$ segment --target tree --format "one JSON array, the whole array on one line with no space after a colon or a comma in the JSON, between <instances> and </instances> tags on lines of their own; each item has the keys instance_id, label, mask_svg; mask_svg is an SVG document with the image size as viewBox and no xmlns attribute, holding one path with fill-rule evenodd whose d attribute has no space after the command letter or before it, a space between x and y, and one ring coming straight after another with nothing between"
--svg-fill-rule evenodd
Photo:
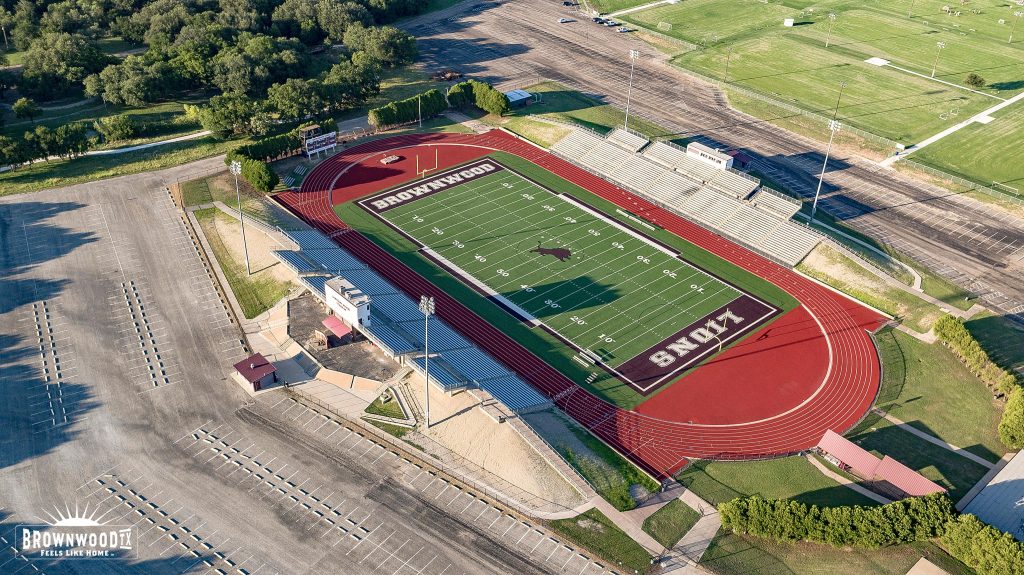
<instances>
[{"instance_id":1,"label":"tree","mask_svg":"<svg viewBox=\"0 0 1024 575\"><path fill-rule=\"evenodd\" d=\"M317 22L327 40L333 43L338 43L343 41L345 31L353 24L358 23L363 26L370 26L373 21L371 14L364 6L351 2L338 2L334 0L319 0L316 6Z\"/></svg>"},{"instance_id":2,"label":"tree","mask_svg":"<svg viewBox=\"0 0 1024 575\"><path fill-rule=\"evenodd\" d=\"M17 82L17 76L14 72L6 70L0 70L0 98L2 98L7 90L16 86Z\"/></svg>"},{"instance_id":3,"label":"tree","mask_svg":"<svg viewBox=\"0 0 1024 575\"><path fill-rule=\"evenodd\" d=\"M472 86L469 82L460 82L451 86L447 93L447 98L449 103L453 108L462 109L475 102Z\"/></svg>"},{"instance_id":4,"label":"tree","mask_svg":"<svg viewBox=\"0 0 1024 575\"><path fill-rule=\"evenodd\" d=\"M284 0L284 2L275 8L271 18L273 30L277 36L295 38L308 45L315 44L321 41L324 35L317 22L317 0Z\"/></svg>"},{"instance_id":5,"label":"tree","mask_svg":"<svg viewBox=\"0 0 1024 575\"><path fill-rule=\"evenodd\" d=\"M226 94L212 97L208 105L197 108L190 107L185 110L197 118L204 129L212 132L215 137L223 139L239 134L252 134L257 133L254 123L255 118L259 118L262 109L258 102L252 100L242 94Z\"/></svg>"},{"instance_id":6,"label":"tree","mask_svg":"<svg viewBox=\"0 0 1024 575\"><path fill-rule=\"evenodd\" d=\"M259 0L218 0L219 7L218 22L228 28L239 31L262 32L266 27L265 15L270 11L266 1Z\"/></svg>"},{"instance_id":7,"label":"tree","mask_svg":"<svg viewBox=\"0 0 1024 575\"><path fill-rule=\"evenodd\" d=\"M974 88L980 88L986 86L986 81L983 77L976 73L972 72L967 75L964 82L967 86Z\"/></svg>"},{"instance_id":8,"label":"tree","mask_svg":"<svg viewBox=\"0 0 1024 575\"><path fill-rule=\"evenodd\" d=\"M241 174L244 179L257 190L266 193L270 192L280 181L277 175L266 163L262 161L245 158L241 160L242 166Z\"/></svg>"},{"instance_id":9,"label":"tree","mask_svg":"<svg viewBox=\"0 0 1024 575\"><path fill-rule=\"evenodd\" d=\"M143 57L129 56L119 64L109 65L99 73L88 76L84 81L85 93L90 96L102 98L106 102L117 105L141 106L167 96L176 83L175 74L171 66L163 61L147 66Z\"/></svg>"},{"instance_id":10,"label":"tree","mask_svg":"<svg viewBox=\"0 0 1024 575\"><path fill-rule=\"evenodd\" d=\"M81 86L84 79L90 74L99 72L110 62L110 58L103 54L96 45L80 34L56 33L48 33L33 42L25 56L21 83L18 90L45 99L54 99L66 94Z\"/></svg>"},{"instance_id":11,"label":"tree","mask_svg":"<svg viewBox=\"0 0 1024 575\"><path fill-rule=\"evenodd\" d=\"M281 82L290 77L302 76L305 71L306 60L303 48L294 40L279 40L269 36L244 33L238 37L237 44L222 51L214 58L213 65L214 76L213 83L224 92L233 93L244 93L254 96L262 96L270 85Z\"/></svg>"},{"instance_id":12,"label":"tree","mask_svg":"<svg viewBox=\"0 0 1024 575\"><path fill-rule=\"evenodd\" d=\"M62 158L72 159L83 154L88 150L90 143L87 128L84 123L72 123L59 126L53 133L51 148L51 153L57 155Z\"/></svg>"},{"instance_id":13,"label":"tree","mask_svg":"<svg viewBox=\"0 0 1024 575\"><path fill-rule=\"evenodd\" d=\"M348 27L344 35L344 44L351 49L365 52L383 65L392 66L408 64L414 61L417 54L415 38L409 34L396 28L388 26L367 28L361 24L356 23Z\"/></svg>"},{"instance_id":14,"label":"tree","mask_svg":"<svg viewBox=\"0 0 1024 575\"><path fill-rule=\"evenodd\" d=\"M25 97L21 97L12 105L12 109L17 119L27 119L34 122L34 119L41 115L42 111L36 102L29 98Z\"/></svg>"},{"instance_id":15,"label":"tree","mask_svg":"<svg viewBox=\"0 0 1024 575\"><path fill-rule=\"evenodd\" d=\"M19 0L15 8L13 19L13 25L11 34L13 42L19 50L25 50L29 49L33 41L38 35L38 29L35 5L29 0Z\"/></svg>"},{"instance_id":16,"label":"tree","mask_svg":"<svg viewBox=\"0 0 1024 575\"><path fill-rule=\"evenodd\" d=\"M10 41L8 33L14 21L14 15L11 11L7 10L4 6L0 5L0 32L2 36L4 44L4 51L10 51Z\"/></svg>"},{"instance_id":17,"label":"tree","mask_svg":"<svg viewBox=\"0 0 1024 575\"><path fill-rule=\"evenodd\" d=\"M343 61L333 66L323 79L323 93L329 106L333 109L348 109L363 104L371 97L380 92L380 86L379 71L376 65L355 62L355 56L363 53L357 52L352 61Z\"/></svg>"},{"instance_id":18,"label":"tree","mask_svg":"<svg viewBox=\"0 0 1024 575\"><path fill-rule=\"evenodd\" d=\"M99 32L100 19L103 13L98 4L91 5L85 2L77 2L73 0L66 0L48 5L39 22L39 29L44 32L56 32L79 33L95 38Z\"/></svg>"},{"instance_id":19,"label":"tree","mask_svg":"<svg viewBox=\"0 0 1024 575\"><path fill-rule=\"evenodd\" d=\"M29 160L27 157L23 139L12 138L4 136L0 136L0 166L10 166L15 169Z\"/></svg>"},{"instance_id":20,"label":"tree","mask_svg":"<svg viewBox=\"0 0 1024 575\"><path fill-rule=\"evenodd\" d=\"M268 89L268 102L272 109L278 112L281 119L288 120L301 119L314 116L322 112L328 106L322 94L322 87L319 81L291 78L280 84L275 84Z\"/></svg>"},{"instance_id":21,"label":"tree","mask_svg":"<svg viewBox=\"0 0 1024 575\"><path fill-rule=\"evenodd\" d=\"M114 142L127 140L133 137L138 133L139 127L131 116L122 114L97 119L93 125L95 131L102 137L105 142Z\"/></svg>"}]
</instances>

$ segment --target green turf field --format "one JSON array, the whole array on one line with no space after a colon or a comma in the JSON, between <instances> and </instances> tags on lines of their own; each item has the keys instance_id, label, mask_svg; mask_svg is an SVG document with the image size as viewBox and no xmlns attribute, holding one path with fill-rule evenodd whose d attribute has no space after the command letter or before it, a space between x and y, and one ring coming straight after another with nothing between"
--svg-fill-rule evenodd
<instances>
[{"instance_id":1,"label":"green turf field","mask_svg":"<svg viewBox=\"0 0 1024 575\"><path fill-rule=\"evenodd\" d=\"M645 400L644 392L657 392L659 385L643 389L644 380L619 377L613 370L631 375L630 366L649 361L649 352L661 341L707 327L706 318L715 311L753 301L785 312L797 303L783 291L657 227L636 219L616 206L520 158L498 152L490 156L506 168L373 214L367 206L413 184L336 207L340 217L576 382L617 405L630 409ZM662 386L755 330L731 328L693 352L695 362L689 357L666 368L671 376L658 383ZM570 254L546 254L535 252L539 244L546 249L567 249ZM571 195L575 202L564 199L552 191ZM752 324L762 316L744 316Z\"/></svg>"},{"instance_id":2,"label":"green turf field","mask_svg":"<svg viewBox=\"0 0 1024 575\"><path fill-rule=\"evenodd\" d=\"M842 122L904 144L916 143L1024 90L1024 23L1019 21L1013 42L1008 42L1018 5L1000 0L973 0L967 4L929 0L914 0L912 16L908 17L911 0L876 1L824 0L816 3L797 0L689 0L675 4L665 4L629 14L621 18L698 45L698 49L677 55L672 61L680 66L824 115L832 115L841 82L847 83L838 115ZM1006 121L974 126L938 145L924 158L935 167L960 172L986 184L1020 179L1020 172L991 159L1011 153L1024 137L1024 123L1013 121L1013 110L1020 110L1023 102L999 113ZM978 95L967 90L964 81L969 73L978 73L987 82ZM875 56L891 61L891 66L874 66L864 61ZM796 25L787 29L782 24L784 18L794 18ZM935 66L935 79L929 78Z\"/></svg>"},{"instance_id":3,"label":"green turf field","mask_svg":"<svg viewBox=\"0 0 1024 575\"><path fill-rule=\"evenodd\" d=\"M446 174L467 174L470 165L491 166L498 170L379 212L381 217L429 250L428 254L531 324L548 326L579 351L576 360L585 366L597 360L644 393L774 315L774 308L750 308L743 292L684 261L675 253L566 195L553 193L490 158L423 179L423 183L453 177ZM688 350L679 359L665 354L657 362L647 357L661 349L660 343L684 330L704 329L692 337L713 345ZM375 204L393 191L365 199L363 205Z\"/></svg>"}]
</instances>

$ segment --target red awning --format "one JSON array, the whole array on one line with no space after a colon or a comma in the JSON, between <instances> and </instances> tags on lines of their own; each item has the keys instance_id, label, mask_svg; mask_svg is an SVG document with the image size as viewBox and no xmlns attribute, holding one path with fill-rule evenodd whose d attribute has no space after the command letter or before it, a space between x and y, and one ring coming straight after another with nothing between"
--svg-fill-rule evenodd
<instances>
[{"instance_id":1,"label":"red awning","mask_svg":"<svg viewBox=\"0 0 1024 575\"><path fill-rule=\"evenodd\" d=\"M876 471L877 478L884 480L911 496L919 496L946 491L946 489L931 481L916 471L910 468L886 455L882 460Z\"/></svg>"},{"instance_id":2,"label":"red awning","mask_svg":"<svg viewBox=\"0 0 1024 575\"><path fill-rule=\"evenodd\" d=\"M818 447L850 467L861 477L869 479L874 477L880 461L877 457L831 430L827 430L819 443Z\"/></svg>"},{"instance_id":3,"label":"red awning","mask_svg":"<svg viewBox=\"0 0 1024 575\"><path fill-rule=\"evenodd\" d=\"M335 315L331 315L322 321L323 326L327 328L340 338L349 335L353 330L343 322Z\"/></svg>"},{"instance_id":4,"label":"red awning","mask_svg":"<svg viewBox=\"0 0 1024 575\"><path fill-rule=\"evenodd\" d=\"M235 364L234 367L248 382L253 383L259 381L265 377L276 372L276 367L265 358L262 354L257 353Z\"/></svg>"}]
</instances>

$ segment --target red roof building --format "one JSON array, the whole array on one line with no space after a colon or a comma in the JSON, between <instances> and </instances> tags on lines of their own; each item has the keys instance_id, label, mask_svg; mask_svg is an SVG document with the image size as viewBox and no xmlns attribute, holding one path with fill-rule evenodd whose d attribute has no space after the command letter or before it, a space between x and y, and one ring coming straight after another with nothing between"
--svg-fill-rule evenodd
<instances>
[{"instance_id":1,"label":"red roof building","mask_svg":"<svg viewBox=\"0 0 1024 575\"><path fill-rule=\"evenodd\" d=\"M947 490L887 455L881 459L829 429L824 435L818 445L819 449L840 462L843 468L853 472L857 476L875 484L880 490L898 498L920 496Z\"/></svg>"},{"instance_id":2,"label":"red roof building","mask_svg":"<svg viewBox=\"0 0 1024 575\"><path fill-rule=\"evenodd\" d=\"M261 354L257 353L237 363L233 366L240 376L253 386L254 391L258 391L264 387L276 381L276 367Z\"/></svg>"},{"instance_id":3,"label":"red roof building","mask_svg":"<svg viewBox=\"0 0 1024 575\"><path fill-rule=\"evenodd\" d=\"M329 315L322 321L322 325L328 329L338 337L340 338L344 338L352 333L352 329L336 316L334 315Z\"/></svg>"}]
</instances>

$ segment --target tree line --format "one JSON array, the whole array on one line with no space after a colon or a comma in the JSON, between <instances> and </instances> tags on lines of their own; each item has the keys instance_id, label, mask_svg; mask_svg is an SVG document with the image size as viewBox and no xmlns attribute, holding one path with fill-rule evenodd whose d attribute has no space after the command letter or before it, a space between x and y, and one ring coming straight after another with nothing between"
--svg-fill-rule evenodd
<instances>
[{"instance_id":1,"label":"tree line","mask_svg":"<svg viewBox=\"0 0 1024 575\"><path fill-rule=\"evenodd\" d=\"M734 532L782 542L806 541L840 547L852 546L876 548L938 538L947 552L973 569L980 575L1015 575L1024 572L1024 546L1009 535L986 525L971 514L958 514L947 494L932 494L873 507L853 506L821 508L786 499L764 499L756 496L735 499L718 505L723 527Z\"/></svg>"},{"instance_id":2,"label":"tree line","mask_svg":"<svg viewBox=\"0 0 1024 575\"><path fill-rule=\"evenodd\" d=\"M966 327L962 319L947 314L939 319L933 327L934 333L966 366L1000 397L1005 397L1007 400L998 429L1001 441L1009 448L1014 449L1024 448L1024 391L1019 384L1016 375L996 365Z\"/></svg>"},{"instance_id":3,"label":"tree line","mask_svg":"<svg viewBox=\"0 0 1024 575\"><path fill-rule=\"evenodd\" d=\"M358 105L379 91L379 69L410 63L416 56L415 38L385 23L421 11L426 4L415 0L127 0L65 0L53 3L24 0L0 0L0 26L7 45L24 51L20 75L0 75L0 89L16 87L21 94L41 102L83 93L113 104L140 106L189 94L216 93L229 99L206 114L211 123L230 126L220 134L256 133L267 124L267 119L290 120ZM141 53L119 58L104 53L96 40L115 36L146 45ZM250 112L244 123L232 118L242 100Z\"/></svg>"},{"instance_id":4,"label":"tree line","mask_svg":"<svg viewBox=\"0 0 1024 575\"><path fill-rule=\"evenodd\" d=\"M491 114L502 115L511 111L511 106L507 96L489 84L473 80L469 80L452 85L444 95L436 88L403 100L390 102L383 106L371 109L368 115L368 122L378 129L410 123L422 118L431 118L441 113L450 107L460 109L473 105Z\"/></svg>"}]
</instances>

